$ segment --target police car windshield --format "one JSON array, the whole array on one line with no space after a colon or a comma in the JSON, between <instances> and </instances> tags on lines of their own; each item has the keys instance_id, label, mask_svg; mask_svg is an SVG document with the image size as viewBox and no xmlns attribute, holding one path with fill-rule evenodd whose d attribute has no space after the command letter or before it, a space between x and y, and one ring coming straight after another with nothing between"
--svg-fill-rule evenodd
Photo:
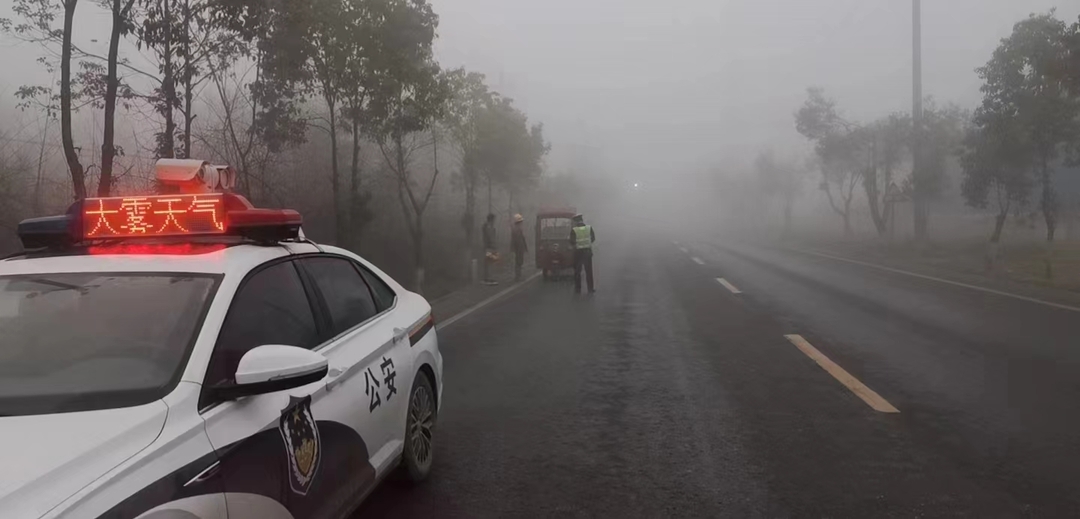
<instances>
[{"instance_id":1,"label":"police car windshield","mask_svg":"<svg viewBox=\"0 0 1080 519\"><path fill-rule=\"evenodd\" d=\"M0 276L0 416L67 412L138 405L159 398L175 384L217 282L214 276L168 273L66 273Z\"/></svg>"}]
</instances>

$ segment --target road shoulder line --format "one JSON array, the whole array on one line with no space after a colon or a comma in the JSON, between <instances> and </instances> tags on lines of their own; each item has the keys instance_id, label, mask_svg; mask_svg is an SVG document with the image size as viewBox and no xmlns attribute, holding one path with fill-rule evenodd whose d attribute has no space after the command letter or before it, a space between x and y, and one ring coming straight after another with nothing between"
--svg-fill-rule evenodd
<instances>
[{"instance_id":1,"label":"road shoulder line","mask_svg":"<svg viewBox=\"0 0 1080 519\"><path fill-rule=\"evenodd\" d=\"M451 325L463 318L491 303L523 287L541 275L541 272L537 272L520 282L516 283L447 319L437 324L436 329L438 331Z\"/></svg>"},{"instance_id":2,"label":"road shoulder line","mask_svg":"<svg viewBox=\"0 0 1080 519\"><path fill-rule=\"evenodd\" d=\"M699 258L695 256L691 258L694 262L700 265L705 265L705 262Z\"/></svg>"},{"instance_id":3,"label":"road shoulder line","mask_svg":"<svg viewBox=\"0 0 1080 519\"><path fill-rule=\"evenodd\" d=\"M1074 312L1080 312L1080 307L1067 305L989 288L908 271L853 259L808 250L791 248L792 251L862 266L888 272L960 287L1037 304Z\"/></svg>"},{"instance_id":4,"label":"road shoulder line","mask_svg":"<svg viewBox=\"0 0 1080 519\"><path fill-rule=\"evenodd\" d=\"M899 410L875 392L828 358L813 346L800 335L796 334L789 334L783 336L858 397L876 411L884 413L899 413Z\"/></svg>"}]
</instances>

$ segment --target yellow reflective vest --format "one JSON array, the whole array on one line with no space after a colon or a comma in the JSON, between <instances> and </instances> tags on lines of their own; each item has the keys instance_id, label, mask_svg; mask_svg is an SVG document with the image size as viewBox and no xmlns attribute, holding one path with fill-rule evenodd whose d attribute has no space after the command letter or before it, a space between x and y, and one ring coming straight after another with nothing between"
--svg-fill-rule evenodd
<instances>
[{"instance_id":1,"label":"yellow reflective vest","mask_svg":"<svg viewBox=\"0 0 1080 519\"><path fill-rule=\"evenodd\" d=\"M592 241L592 231L591 226L587 225L576 227L574 227L573 230L575 238L575 249L591 249Z\"/></svg>"}]
</instances>

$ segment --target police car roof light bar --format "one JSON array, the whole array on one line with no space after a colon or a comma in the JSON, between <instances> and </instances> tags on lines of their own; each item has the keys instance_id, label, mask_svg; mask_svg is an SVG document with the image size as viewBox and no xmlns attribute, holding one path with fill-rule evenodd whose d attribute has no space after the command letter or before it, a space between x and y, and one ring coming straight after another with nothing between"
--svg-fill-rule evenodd
<instances>
[{"instance_id":1,"label":"police car roof light bar","mask_svg":"<svg viewBox=\"0 0 1080 519\"><path fill-rule=\"evenodd\" d=\"M28 219L18 225L18 234L26 249L59 248L105 240L133 241L148 238L169 238L227 236L240 237L263 243L299 239L302 216L294 210L255 209L245 197L230 193L183 193L181 194L87 199L74 203L65 215Z\"/></svg>"},{"instance_id":2,"label":"police car roof light bar","mask_svg":"<svg viewBox=\"0 0 1080 519\"><path fill-rule=\"evenodd\" d=\"M71 214L33 218L24 220L18 224L17 233L21 240L25 249L34 249L71 246L78 240L75 239L74 218Z\"/></svg>"},{"instance_id":3,"label":"police car roof light bar","mask_svg":"<svg viewBox=\"0 0 1080 519\"><path fill-rule=\"evenodd\" d=\"M241 236L259 242L277 242L298 239L301 225L303 221L301 215L294 210L282 209L253 209L230 211L228 215L229 221L227 234Z\"/></svg>"}]
</instances>

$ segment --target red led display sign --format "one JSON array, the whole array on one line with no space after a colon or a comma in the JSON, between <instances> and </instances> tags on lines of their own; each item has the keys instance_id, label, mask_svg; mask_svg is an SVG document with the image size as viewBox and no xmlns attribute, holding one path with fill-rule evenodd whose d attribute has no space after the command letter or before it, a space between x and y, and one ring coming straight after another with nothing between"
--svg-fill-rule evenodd
<instances>
[{"instance_id":1,"label":"red led display sign","mask_svg":"<svg viewBox=\"0 0 1080 519\"><path fill-rule=\"evenodd\" d=\"M202 194L186 194L100 198L88 198L83 203L82 220L83 239L100 239L188 235L221 234L226 230L226 220L225 199L223 193L206 193Z\"/></svg>"}]
</instances>

